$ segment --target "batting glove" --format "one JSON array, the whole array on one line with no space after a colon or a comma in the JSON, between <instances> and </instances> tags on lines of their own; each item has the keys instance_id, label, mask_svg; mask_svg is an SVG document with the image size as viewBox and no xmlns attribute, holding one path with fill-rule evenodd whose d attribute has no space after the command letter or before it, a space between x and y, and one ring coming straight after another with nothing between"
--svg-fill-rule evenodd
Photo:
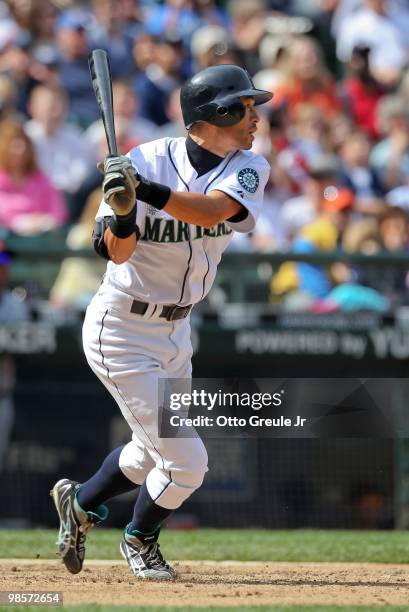
<instances>
[{"instance_id":1,"label":"batting glove","mask_svg":"<svg viewBox=\"0 0 409 612\"><path fill-rule=\"evenodd\" d=\"M98 169L104 176L102 187L105 201L109 204L115 213L119 215L125 215L131 211L135 204L136 200L136 189L140 182L135 169L130 159L125 156L107 156L104 161L98 164Z\"/></svg>"}]
</instances>

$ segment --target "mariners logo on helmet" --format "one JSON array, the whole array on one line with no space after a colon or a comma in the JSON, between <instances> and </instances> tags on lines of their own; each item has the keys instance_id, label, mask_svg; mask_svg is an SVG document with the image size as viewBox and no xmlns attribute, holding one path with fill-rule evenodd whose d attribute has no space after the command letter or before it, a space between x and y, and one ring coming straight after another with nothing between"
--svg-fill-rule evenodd
<instances>
[{"instance_id":1,"label":"mariners logo on helmet","mask_svg":"<svg viewBox=\"0 0 409 612\"><path fill-rule=\"evenodd\" d=\"M240 184L244 189L250 193L254 193L257 191L259 184L259 178L258 174L255 169L249 168L244 168L238 172L238 180Z\"/></svg>"}]
</instances>

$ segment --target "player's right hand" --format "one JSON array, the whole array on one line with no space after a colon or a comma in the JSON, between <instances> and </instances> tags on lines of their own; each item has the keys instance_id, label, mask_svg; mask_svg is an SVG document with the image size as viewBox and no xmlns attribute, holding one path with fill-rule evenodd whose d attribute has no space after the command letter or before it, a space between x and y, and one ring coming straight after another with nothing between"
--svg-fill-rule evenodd
<instances>
[{"instance_id":1,"label":"player's right hand","mask_svg":"<svg viewBox=\"0 0 409 612\"><path fill-rule=\"evenodd\" d=\"M125 156L107 156L104 161L98 164L98 169L104 176L102 184L104 199L111 207L116 214L120 215L124 215L131 211L135 204L136 200L136 189L140 182L137 176L137 173L130 159Z\"/></svg>"}]
</instances>

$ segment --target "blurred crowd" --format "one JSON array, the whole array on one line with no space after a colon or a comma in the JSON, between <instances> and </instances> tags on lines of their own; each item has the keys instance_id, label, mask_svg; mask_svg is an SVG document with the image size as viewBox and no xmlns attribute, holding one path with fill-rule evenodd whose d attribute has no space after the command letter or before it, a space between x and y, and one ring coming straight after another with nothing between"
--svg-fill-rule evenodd
<instances>
[{"instance_id":1,"label":"blurred crowd","mask_svg":"<svg viewBox=\"0 0 409 612\"><path fill-rule=\"evenodd\" d=\"M276 251L319 252L342 250L367 254L404 252L408 249L409 179L409 1L405 0L163 0L4 0L0 2L0 229L4 232L28 236L63 228L68 231L67 243L75 249L89 245L93 219L100 200L100 176L95 165L107 152L104 134L89 76L88 53L93 48L105 48L110 55L118 146L122 154L141 143L161 137L186 135L179 106L179 88L186 78L206 66L233 62L247 68L257 87L275 92L270 104L259 107L261 119L253 150L267 157L272 172L266 189L264 211L252 236L235 235L231 250L272 252ZM271 278L272 299L284 308L321 311L366 308L384 311L407 300L408 286L405 268L389 265L371 272L367 267L286 262ZM69 303L78 288L78 259L65 262L51 296L56 303ZM91 266L83 290L91 293L100 271Z\"/></svg>"}]
</instances>

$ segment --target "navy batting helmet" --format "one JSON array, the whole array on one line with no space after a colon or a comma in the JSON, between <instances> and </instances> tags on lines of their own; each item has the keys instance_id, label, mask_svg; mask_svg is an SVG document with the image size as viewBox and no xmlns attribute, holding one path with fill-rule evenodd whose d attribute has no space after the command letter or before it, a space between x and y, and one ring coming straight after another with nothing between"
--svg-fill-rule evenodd
<instances>
[{"instance_id":1,"label":"navy batting helmet","mask_svg":"<svg viewBox=\"0 0 409 612\"><path fill-rule=\"evenodd\" d=\"M245 106L240 100L240 96L253 96L256 105L264 103L271 99L273 94L267 91L256 89L248 73L239 66L226 64L222 65L212 66L201 71L189 79L182 87L180 96L182 112L185 125L188 128L197 121L204 121L220 127L228 127L236 124L245 116Z\"/></svg>"}]
</instances>

